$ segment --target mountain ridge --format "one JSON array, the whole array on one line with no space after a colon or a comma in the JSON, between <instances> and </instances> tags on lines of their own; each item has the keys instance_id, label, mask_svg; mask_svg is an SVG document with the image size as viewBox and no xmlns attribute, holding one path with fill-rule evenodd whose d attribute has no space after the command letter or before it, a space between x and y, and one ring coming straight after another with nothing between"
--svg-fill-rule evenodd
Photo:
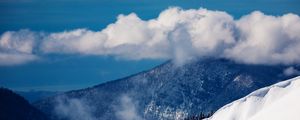
<instances>
[{"instance_id":1,"label":"mountain ridge","mask_svg":"<svg viewBox=\"0 0 300 120\"><path fill-rule=\"evenodd\" d=\"M194 114L202 112L206 113L217 110L220 107L257 89L277 82L286 78L293 77L291 76L284 76L282 72L287 66L280 66L252 65L240 64L224 59L204 59L189 63L182 66L177 66L173 63L169 61L150 70L141 72L130 76L105 83L81 90L70 91L54 97L42 100L34 104L35 106L55 119L61 119L59 118L70 119L74 117L67 114L63 115L57 115L59 109L54 106L75 107L70 104L65 104L71 101L81 101L82 105L87 107L90 118L105 119L124 119L123 113L130 112L132 116L130 119L181 119Z\"/></svg>"},{"instance_id":2,"label":"mountain ridge","mask_svg":"<svg viewBox=\"0 0 300 120\"><path fill-rule=\"evenodd\" d=\"M48 120L48 118L40 111L31 105L26 99L10 90L5 88L0 87L0 119L3 120Z\"/></svg>"}]
</instances>

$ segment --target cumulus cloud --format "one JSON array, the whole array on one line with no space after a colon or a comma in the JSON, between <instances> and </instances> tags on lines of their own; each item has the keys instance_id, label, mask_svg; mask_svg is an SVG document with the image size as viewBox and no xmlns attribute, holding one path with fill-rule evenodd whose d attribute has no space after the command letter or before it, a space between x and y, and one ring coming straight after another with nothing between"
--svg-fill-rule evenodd
<instances>
[{"instance_id":1,"label":"cumulus cloud","mask_svg":"<svg viewBox=\"0 0 300 120\"><path fill-rule=\"evenodd\" d=\"M31 34L21 34L25 31L20 31L4 33L1 38L1 46L0 53L11 54L11 50L17 52L17 55L28 55L37 56L31 49L36 48L39 53L46 54L52 53L57 54L73 54L96 55L110 55L126 59L138 60L141 59L172 59L179 65L198 58L205 57L227 58L238 62L252 64L289 64L300 63L300 16L293 14L287 14L280 16L276 16L266 15L259 11L255 11L236 20L230 15L225 12L219 11L213 11L205 9L195 9L185 10L175 7L162 11L158 17L150 20L142 20L134 13L127 15L119 15L116 22L99 31L93 31L86 29L79 29L55 33L42 34L34 32L26 31ZM11 44L2 44L6 41L21 42L12 46ZM7 60L0 57L2 65ZM23 38L28 42L24 44ZM2 49L10 49L3 51ZM8 36L13 33L14 35Z\"/></svg>"},{"instance_id":2,"label":"cumulus cloud","mask_svg":"<svg viewBox=\"0 0 300 120\"><path fill-rule=\"evenodd\" d=\"M229 58L238 61L247 63L276 64L286 64L299 63L300 59L299 54L300 56L300 20L299 16L292 14L287 14L279 17L273 16L267 16L260 12L257 11L241 18L240 20L236 21L236 25L239 33L236 44L232 47L230 49L226 49L224 55Z\"/></svg>"},{"instance_id":3,"label":"cumulus cloud","mask_svg":"<svg viewBox=\"0 0 300 120\"><path fill-rule=\"evenodd\" d=\"M0 65L10 65L21 64L25 63L38 59L38 57L32 53L37 39L36 37L37 37L36 33L33 32L28 30L21 30L17 32L10 31L3 33L0 39Z\"/></svg>"}]
</instances>

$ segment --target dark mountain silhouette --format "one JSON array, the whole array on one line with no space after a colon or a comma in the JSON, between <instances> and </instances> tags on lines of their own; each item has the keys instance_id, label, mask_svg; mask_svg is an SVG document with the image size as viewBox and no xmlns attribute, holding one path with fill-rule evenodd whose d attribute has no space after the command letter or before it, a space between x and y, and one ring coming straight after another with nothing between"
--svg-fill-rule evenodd
<instances>
[{"instance_id":1,"label":"dark mountain silhouette","mask_svg":"<svg viewBox=\"0 0 300 120\"><path fill-rule=\"evenodd\" d=\"M24 98L13 92L12 91L5 88L0 88L0 120L47 120L47 117L40 111L34 107L29 104L29 102L24 99Z\"/></svg>"}]
</instances>

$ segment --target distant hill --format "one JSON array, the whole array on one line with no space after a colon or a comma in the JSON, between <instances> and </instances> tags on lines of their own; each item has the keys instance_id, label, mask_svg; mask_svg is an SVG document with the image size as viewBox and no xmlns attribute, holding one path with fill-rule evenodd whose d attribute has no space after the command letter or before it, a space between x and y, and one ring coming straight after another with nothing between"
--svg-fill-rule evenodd
<instances>
[{"instance_id":1,"label":"distant hill","mask_svg":"<svg viewBox=\"0 0 300 120\"><path fill-rule=\"evenodd\" d=\"M33 90L29 91L13 91L16 93L20 95L30 102L30 103L37 102L35 101L39 100L49 97L56 95L60 93L61 93L63 92L49 91L38 91Z\"/></svg>"},{"instance_id":2,"label":"distant hill","mask_svg":"<svg viewBox=\"0 0 300 120\"><path fill-rule=\"evenodd\" d=\"M68 119L75 120L79 118L90 118L90 120L139 120L143 119L150 120L168 120L181 119L202 113L207 114L218 109L223 106L250 93L255 90L278 82L287 79L294 77L294 75L287 75L283 72L292 66L276 65L261 65L239 64L229 60L221 59L203 59L180 66L176 65L171 61L156 67L150 70L117 80L98 85L90 88L68 92L33 103L35 106L53 119ZM294 65L294 69L300 69Z\"/></svg>"},{"instance_id":3,"label":"distant hill","mask_svg":"<svg viewBox=\"0 0 300 120\"><path fill-rule=\"evenodd\" d=\"M47 120L47 118L44 114L34 107L29 104L29 102L19 95L5 88L0 88L0 120Z\"/></svg>"}]
</instances>

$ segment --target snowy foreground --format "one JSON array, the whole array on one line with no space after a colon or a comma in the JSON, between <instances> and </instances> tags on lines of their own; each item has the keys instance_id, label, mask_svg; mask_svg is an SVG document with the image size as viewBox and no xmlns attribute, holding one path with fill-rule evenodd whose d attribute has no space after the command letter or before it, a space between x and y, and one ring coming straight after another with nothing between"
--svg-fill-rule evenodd
<instances>
[{"instance_id":1,"label":"snowy foreground","mask_svg":"<svg viewBox=\"0 0 300 120\"><path fill-rule=\"evenodd\" d=\"M253 92L245 97L228 104L221 108L211 117L207 120L299 120L300 118L300 76L295 78L278 83L271 86L260 89Z\"/></svg>"}]
</instances>

